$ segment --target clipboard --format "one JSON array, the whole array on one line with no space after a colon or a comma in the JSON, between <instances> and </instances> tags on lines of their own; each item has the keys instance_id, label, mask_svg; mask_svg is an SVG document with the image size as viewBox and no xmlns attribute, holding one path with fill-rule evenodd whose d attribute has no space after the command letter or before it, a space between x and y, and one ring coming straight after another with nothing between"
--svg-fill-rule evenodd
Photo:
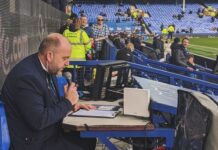
<instances>
[{"instance_id":1,"label":"clipboard","mask_svg":"<svg viewBox=\"0 0 218 150\"><path fill-rule=\"evenodd\" d=\"M97 117L110 118L114 118L120 113L119 108L120 110L120 106L116 105L93 105L97 108L94 110L89 110L81 109L76 112L73 112L68 115L70 116L85 117Z\"/></svg>"}]
</instances>

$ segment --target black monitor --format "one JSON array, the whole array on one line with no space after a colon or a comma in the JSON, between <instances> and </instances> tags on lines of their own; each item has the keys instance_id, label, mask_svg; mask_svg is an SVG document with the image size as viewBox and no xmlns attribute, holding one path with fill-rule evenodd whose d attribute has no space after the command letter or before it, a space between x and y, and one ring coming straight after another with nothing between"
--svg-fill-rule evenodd
<instances>
[{"instance_id":1,"label":"black monitor","mask_svg":"<svg viewBox=\"0 0 218 150\"><path fill-rule=\"evenodd\" d=\"M130 70L129 64L125 61L112 61L114 62L104 63L97 65L96 76L93 88L92 95L94 99L99 100L106 99L110 99L111 94L116 97L116 95L123 95L122 94L122 92L119 94L119 90L126 86L128 83L128 81Z\"/></svg>"}]
</instances>

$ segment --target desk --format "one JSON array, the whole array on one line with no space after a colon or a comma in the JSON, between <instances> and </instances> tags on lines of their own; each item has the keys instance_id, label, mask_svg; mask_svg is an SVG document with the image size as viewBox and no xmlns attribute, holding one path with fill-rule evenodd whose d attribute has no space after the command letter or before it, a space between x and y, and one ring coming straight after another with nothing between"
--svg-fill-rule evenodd
<instances>
[{"instance_id":1,"label":"desk","mask_svg":"<svg viewBox=\"0 0 218 150\"><path fill-rule=\"evenodd\" d=\"M80 131L81 138L82 137L88 137L93 138L93 137L97 138L111 150L117 150L117 148L110 142L108 138L111 137L165 137L166 139L166 147L170 149L172 148L174 135L174 129L162 128L156 128L152 130L146 130L146 125L149 121L144 119L130 116L126 116L122 114L122 111L121 114L117 116L117 117L113 119L109 118L102 118L80 117L76 117L68 116L64 118L63 123L63 128L68 129L70 129L76 131ZM104 104L104 105L108 104L112 105L118 103L116 102L94 101L90 102L87 103L94 104Z\"/></svg>"}]
</instances>

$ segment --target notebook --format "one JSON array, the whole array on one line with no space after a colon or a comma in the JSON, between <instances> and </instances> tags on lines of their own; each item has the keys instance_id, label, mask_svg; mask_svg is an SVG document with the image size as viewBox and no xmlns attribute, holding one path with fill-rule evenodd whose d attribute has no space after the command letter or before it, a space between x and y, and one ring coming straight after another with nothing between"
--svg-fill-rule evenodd
<instances>
[{"instance_id":1,"label":"notebook","mask_svg":"<svg viewBox=\"0 0 218 150\"><path fill-rule=\"evenodd\" d=\"M124 115L130 115L134 116L145 117L145 118L150 117L149 107L150 101L150 91L149 89L145 89L129 88L124 88L124 105L123 103L124 111Z\"/></svg>"},{"instance_id":2,"label":"notebook","mask_svg":"<svg viewBox=\"0 0 218 150\"><path fill-rule=\"evenodd\" d=\"M113 118L115 117L119 114L119 110L120 106L114 105L93 105L97 108L94 110L90 110L80 109L79 111L71 113L70 115L72 116L87 117L98 117Z\"/></svg>"}]
</instances>

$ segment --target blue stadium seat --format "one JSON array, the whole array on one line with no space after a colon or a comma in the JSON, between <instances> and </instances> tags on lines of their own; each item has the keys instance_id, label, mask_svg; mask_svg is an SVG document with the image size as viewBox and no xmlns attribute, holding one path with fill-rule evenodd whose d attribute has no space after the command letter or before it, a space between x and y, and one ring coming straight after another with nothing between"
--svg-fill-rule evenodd
<instances>
[{"instance_id":1,"label":"blue stadium seat","mask_svg":"<svg viewBox=\"0 0 218 150\"><path fill-rule=\"evenodd\" d=\"M63 97L64 95L64 85L68 84L67 83L66 79L62 76L58 76L57 78L58 90L60 96ZM77 91L79 95L79 97L82 97L83 96L83 92L81 91Z\"/></svg>"},{"instance_id":2,"label":"blue stadium seat","mask_svg":"<svg viewBox=\"0 0 218 150\"><path fill-rule=\"evenodd\" d=\"M9 133L7 123L5 112L3 103L0 99L0 122L1 120L0 125L0 150L7 150L9 149L10 141Z\"/></svg>"},{"instance_id":3,"label":"blue stadium seat","mask_svg":"<svg viewBox=\"0 0 218 150\"><path fill-rule=\"evenodd\" d=\"M64 96L64 85L68 83L67 82L65 78L61 76L59 76L57 77L58 91L60 96Z\"/></svg>"}]
</instances>

